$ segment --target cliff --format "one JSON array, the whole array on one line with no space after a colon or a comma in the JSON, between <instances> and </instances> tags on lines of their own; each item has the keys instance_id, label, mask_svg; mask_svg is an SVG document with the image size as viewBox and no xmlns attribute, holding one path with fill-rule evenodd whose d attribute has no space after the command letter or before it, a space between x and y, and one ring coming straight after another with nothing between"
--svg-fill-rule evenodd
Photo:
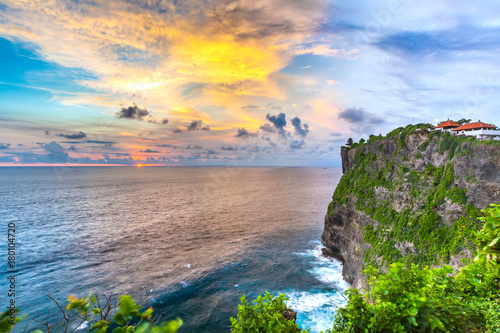
<instances>
[{"instance_id":1,"label":"cliff","mask_svg":"<svg viewBox=\"0 0 500 333\"><path fill-rule=\"evenodd\" d=\"M471 259L474 249L473 240L476 231L481 228L476 218L487 205L500 202L500 142L483 142L470 138L428 131L425 126L410 126L399 128L385 136L371 136L367 143L361 142L350 147L342 147L341 155L344 174L335 191L326 215L322 242L331 254L344 262L343 275L355 288L367 288L363 268L368 265L385 271L390 263L399 262L435 266L448 264L458 268Z\"/></svg>"}]
</instances>

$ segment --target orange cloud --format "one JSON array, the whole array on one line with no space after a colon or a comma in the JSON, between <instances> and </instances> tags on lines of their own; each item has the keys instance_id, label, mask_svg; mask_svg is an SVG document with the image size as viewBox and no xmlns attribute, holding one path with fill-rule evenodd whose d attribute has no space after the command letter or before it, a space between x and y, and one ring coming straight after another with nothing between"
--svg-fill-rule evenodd
<instances>
[{"instance_id":1,"label":"orange cloud","mask_svg":"<svg viewBox=\"0 0 500 333\"><path fill-rule=\"evenodd\" d=\"M63 93L57 94L54 99L66 104L108 106L121 104L124 100L146 105L174 118L170 120L174 123L196 118L195 113L184 110L196 110L203 106L216 105L210 115L204 114L200 119L216 118L223 123L225 118L229 123L255 121L252 116L240 110L234 115L234 110L242 105L240 98L250 96L282 99L285 95L271 76L289 63L296 45L311 35L324 14L325 0L298 1L284 0L266 1L262 0L221 2L213 6L201 1L192 1L181 4L165 1L143 6L123 1L99 0L68 5L64 0L5 0L6 7L0 26L0 35L35 43L43 58L66 67L81 68L94 74L97 79L81 79L80 84L98 90L97 97L81 94L69 97ZM195 96L186 97L183 93L185 85L198 84L202 86Z\"/></svg>"}]
</instances>

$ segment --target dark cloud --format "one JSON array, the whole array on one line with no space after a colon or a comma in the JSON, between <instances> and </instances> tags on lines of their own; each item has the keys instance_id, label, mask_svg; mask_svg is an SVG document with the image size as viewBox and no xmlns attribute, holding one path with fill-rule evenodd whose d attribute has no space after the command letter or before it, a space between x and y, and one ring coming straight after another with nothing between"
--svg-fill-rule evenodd
<instances>
[{"instance_id":1,"label":"dark cloud","mask_svg":"<svg viewBox=\"0 0 500 333\"><path fill-rule=\"evenodd\" d=\"M169 144L158 144L160 145L156 145L156 147L163 147L176 148L176 146Z\"/></svg>"},{"instance_id":2,"label":"dark cloud","mask_svg":"<svg viewBox=\"0 0 500 333\"><path fill-rule=\"evenodd\" d=\"M47 129L45 132L45 136L46 134L47 136L51 134L50 133Z\"/></svg>"},{"instance_id":3,"label":"dark cloud","mask_svg":"<svg viewBox=\"0 0 500 333\"><path fill-rule=\"evenodd\" d=\"M285 136L287 131L283 128L287 125L286 116L284 113L280 113L276 116L268 113L265 118L270 121L274 126L277 130L279 134Z\"/></svg>"},{"instance_id":4,"label":"dark cloud","mask_svg":"<svg viewBox=\"0 0 500 333\"><path fill-rule=\"evenodd\" d=\"M188 149L200 149L203 147L200 145L193 145L189 144L189 145L183 148Z\"/></svg>"},{"instance_id":5,"label":"dark cloud","mask_svg":"<svg viewBox=\"0 0 500 333\"><path fill-rule=\"evenodd\" d=\"M130 106L125 108L121 108L121 110L120 111L116 113L116 117L120 118L131 119L143 120L145 118L151 115L150 111L145 108L143 109L139 108L135 103L133 106Z\"/></svg>"},{"instance_id":6,"label":"dark cloud","mask_svg":"<svg viewBox=\"0 0 500 333\"><path fill-rule=\"evenodd\" d=\"M106 145L102 146L87 146L87 148L102 150L113 151L119 151L123 150L122 148L114 147L110 145Z\"/></svg>"},{"instance_id":7,"label":"dark cloud","mask_svg":"<svg viewBox=\"0 0 500 333\"><path fill-rule=\"evenodd\" d=\"M186 126L186 130L189 131L195 131L202 130L207 131L211 129L209 128L211 127L207 126L202 127L203 123L203 121L201 120L193 120L190 125Z\"/></svg>"},{"instance_id":8,"label":"dark cloud","mask_svg":"<svg viewBox=\"0 0 500 333\"><path fill-rule=\"evenodd\" d=\"M253 137L257 136L257 133L252 133L247 130L244 128L239 128L237 132L238 133L234 135L235 137L242 138L247 139L245 138Z\"/></svg>"},{"instance_id":9,"label":"dark cloud","mask_svg":"<svg viewBox=\"0 0 500 333\"><path fill-rule=\"evenodd\" d=\"M305 144L305 141L303 140L293 140L290 144L290 148L293 149L302 149Z\"/></svg>"},{"instance_id":10,"label":"dark cloud","mask_svg":"<svg viewBox=\"0 0 500 333\"><path fill-rule=\"evenodd\" d=\"M56 136L61 137L63 137L67 139L81 139L87 137L87 136L84 132L80 131L79 133L73 134L56 134Z\"/></svg>"},{"instance_id":11,"label":"dark cloud","mask_svg":"<svg viewBox=\"0 0 500 333\"><path fill-rule=\"evenodd\" d=\"M331 135L329 136L339 137L337 136L342 136L342 133L335 132L333 132L329 134Z\"/></svg>"},{"instance_id":12,"label":"dark cloud","mask_svg":"<svg viewBox=\"0 0 500 333\"><path fill-rule=\"evenodd\" d=\"M172 133L179 133L184 132L179 128L177 128L173 130Z\"/></svg>"},{"instance_id":13,"label":"dark cloud","mask_svg":"<svg viewBox=\"0 0 500 333\"><path fill-rule=\"evenodd\" d=\"M149 148L148 148L143 151L140 152L149 153L159 153L162 151L154 150L153 150Z\"/></svg>"},{"instance_id":14,"label":"dark cloud","mask_svg":"<svg viewBox=\"0 0 500 333\"><path fill-rule=\"evenodd\" d=\"M291 122L295 129L295 134L298 135L302 137L306 137L309 132L309 125L304 123L302 127L301 120L299 117L296 117L292 119Z\"/></svg>"},{"instance_id":15,"label":"dark cloud","mask_svg":"<svg viewBox=\"0 0 500 333\"><path fill-rule=\"evenodd\" d=\"M72 145L72 146L69 147L68 150L76 151L78 149L74 148L76 147Z\"/></svg>"},{"instance_id":16,"label":"dark cloud","mask_svg":"<svg viewBox=\"0 0 500 333\"><path fill-rule=\"evenodd\" d=\"M228 151L236 151L238 150L237 147L227 146L223 146L222 145L221 150Z\"/></svg>"},{"instance_id":17,"label":"dark cloud","mask_svg":"<svg viewBox=\"0 0 500 333\"><path fill-rule=\"evenodd\" d=\"M19 144L16 145L20 147L24 146L24 145L19 143Z\"/></svg>"},{"instance_id":18,"label":"dark cloud","mask_svg":"<svg viewBox=\"0 0 500 333\"><path fill-rule=\"evenodd\" d=\"M365 123L374 124L379 124L384 122L384 120L373 115L367 112L362 108L351 107L353 108L347 108L342 111L338 114L338 118L343 119L350 123L355 124Z\"/></svg>"},{"instance_id":19,"label":"dark cloud","mask_svg":"<svg viewBox=\"0 0 500 333\"><path fill-rule=\"evenodd\" d=\"M207 155L215 155L216 153L214 150L210 149L208 150L207 151Z\"/></svg>"},{"instance_id":20,"label":"dark cloud","mask_svg":"<svg viewBox=\"0 0 500 333\"><path fill-rule=\"evenodd\" d=\"M265 124L260 126L260 129L266 132L273 133L277 132L276 131L276 129L269 124Z\"/></svg>"},{"instance_id":21,"label":"dark cloud","mask_svg":"<svg viewBox=\"0 0 500 333\"><path fill-rule=\"evenodd\" d=\"M12 144L6 143L7 144L0 143L0 149L8 149L11 145Z\"/></svg>"},{"instance_id":22,"label":"dark cloud","mask_svg":"<svg viewBox=\"0 0 500 333\"><path fill-rule=\"evenodd\" d=\"M142 120L147 120L147 122L151 123L164 125L169 123L169 120L165 118L161 119L161 120L154 117L151 112L145 108L140 108L135 104L132 106L126 107L122 107L120 111L115 114L117 118L131 119Z\"/></svg>"},{"instance_id":23,"label":"dark cloud","mask_svg":"<svg viewBox=\"0 0 500 333\"><path fill-rule=\"evenodd\" d=\"M93 140L86 140L82 142L88 143L99 144L110 145L115 144L118 142L109 141Z\"/></svg>"}]
</instances>

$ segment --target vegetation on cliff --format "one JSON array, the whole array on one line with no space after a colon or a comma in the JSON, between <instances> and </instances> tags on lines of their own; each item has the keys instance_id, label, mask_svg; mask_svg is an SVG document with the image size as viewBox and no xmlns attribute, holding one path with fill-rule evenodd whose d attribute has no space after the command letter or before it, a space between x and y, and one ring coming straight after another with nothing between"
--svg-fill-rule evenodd
<instances>
[{"instance_id":1,"label":"vegetation on cliff","mask_svg":"<svg viewBox=\"0 0 500 333\"><path fill-rule=\"evenodd\" d=\"M334 327L328 332L500 332L499 250L500 222L500 207L495 205L481 212L478 208L484 201L487 193L497 193L491 197L498 202L498 141L480 141L470 137L460 137L440 132L428 131L429 124L418 124L396 129L384 137L376 136L342 148L344 174L336 189L328 209L323 240L337 255L348 256L351 276L353 271L361 273L358 267L364 267L364 278L366 290L350 289L348 304L337 312ZM331 241L332 236L339 236L341 241ZM362 265L353 264L360 257ZM446 265L453 261L453 267Z\"/></svg>"},{"instance_id":2,"label":"vegetation on cliff","mask_svg":"<svg viewBox=\"0 0 500 333\"><path fill-rule=\"evenodd\" d=\"M334 206L353 204L356 210L363 212L378 223L363 226L363 240L368 246L363 249L364 264L380 268L396 262L411 264L429 265L447 263L452 255L457 255L465 250L471 253L474 249L473 240L481 225L476 221L481 212L473 205L467 203L467 189L455 185L454 159L469 154L473 146L482 144L495 145L500 143L495 141L478 141L472 138L454 136L448 133L432 132L426 134L427 139L419 145L417 153L410 157L407 146L408 136L416 132L424 132L429 125L419 124L396 129L384 137L371 136L368 142L354 143L350 149L356 148L352 164L338 184L328 209L328 214L334 214ZM421 171L413 170L407 165L410 158L418 160L431 144L446 159L442 166L437 167L428 162ZM442 216L437 212L446 201L461 206L465 213L447 225L443 223ZM394 192L406 192L410 199L406 207L398 211L392 205ZM389 139L397 145L391 157L387 157L386 146ZM411 244L412 253L402 253L400 244ZM374 153L362 146L369 144L373 146L380 142ZM470 182L474 182L474 173L468 176Z\"/></svg>"},{"instance_id":3,"label":"vegetation on cliff","mask_svg":"<svg viewBox=\"0 0 500 333\"><path fill-rule=\"evenodd\" d=\"M370 291L351 289L347 292L349 298L347 306L338 310L333 329L329 333L338 332L500 332L500 304L499 273L500 261L498 255L500 248L500 204L483 211L486 216L479 218L484 224L475 241L479 251L474 261L461 269L457 276L450 265L437 268L422 267L414 264L408 265L397 263L392 263L386 274L370 266L365 271L369 278Z\"/></svg>"}]
</instances>

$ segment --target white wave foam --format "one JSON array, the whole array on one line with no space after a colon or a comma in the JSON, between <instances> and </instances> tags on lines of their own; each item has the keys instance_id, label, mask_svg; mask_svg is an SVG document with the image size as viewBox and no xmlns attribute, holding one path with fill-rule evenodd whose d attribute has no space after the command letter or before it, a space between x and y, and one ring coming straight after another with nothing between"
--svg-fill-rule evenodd
<instances>
[{"instance_id":1,"label":"white wave foam","mask_svg":"<svg viewBox=\"0 0 500 333\"><path fill-rule=\"evenodd\" d=\"M342 270L342 265L340 261L325 257L322 253L322 244L318 241L311 242L314 248L298 253L293 253L296 255L311 258L311 263L312 267L306 271L326 285L320 290L306 291L294 290L286 293L289 298L287 305L297 312L297 323L304 328L310 328L312 333L320 332L332 327L334 317L336 312L337 306L345 306L346 302L340 293L344 293L346 289L350 287L348 283L344 280L341 274Z\"/></svg>"},{"instance_id":2,"label":"white wave foam","mask_svg":"<svg viewBox=\"0 0 500 333\"><path fill-rule=\"evenodd\" d=\"M325 257L322 252L323 245L318 241L312 241L311 243L315 248L298 253L294 253L295 255L309 257L313 259L311 263L314 267L307 271L314 276L320 281L328 285L334 284L336 288L344 291L349 288L349 284L344 280L341 274L342 272L342 266L341 262L332 258Z\"/></svg>"},{"instance_id":3,"label":"white wave foam","mask_svg":"<svg viewBox=\"0 0 500 333\"><path fill-rule=\"evenodd\" d=\"M76 330L80 330L78 331L86 329L88 327L89 323L88 321L85 321L81 323L76 329Z\"/></svg>"},{"instance_id":4,"label":"white wave foam","mask_svg":"<svg viewBox=\"0 0 500 333\"><path fill-rule=\"evenodd\" d=\"M297 312L297 322L301 328L310 329L312 333L318 333L332 327L334 317L336 312L337 306L341 306L345 305L345 301L337 292L317 292L294 291L286 293L289 299L286 304L292 309Z\"/></svg>"}]
</instances>

